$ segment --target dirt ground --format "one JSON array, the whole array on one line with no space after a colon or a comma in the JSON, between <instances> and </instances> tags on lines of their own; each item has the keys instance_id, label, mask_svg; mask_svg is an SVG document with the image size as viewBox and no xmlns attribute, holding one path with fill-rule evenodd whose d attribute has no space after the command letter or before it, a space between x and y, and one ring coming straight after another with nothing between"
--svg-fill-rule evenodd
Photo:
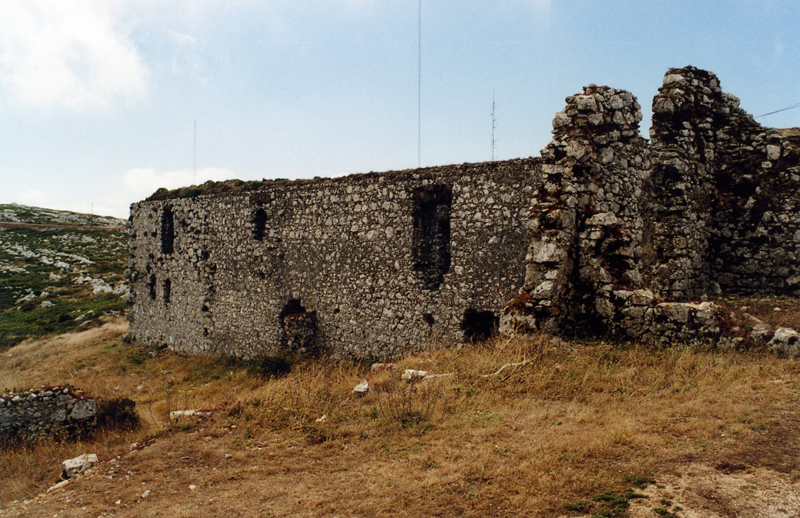
<instances>
[{"instance_id":1,"label":"dirt ground","mask_svg":"<svg viewBox=\"0 0 800 518\"><path fill-rule=\"evenodd\" d=\"M208 360L179 357L165 350L152 355L121 343L126 323L117 319L98 329L20 345L1 355L0 384L34 386L47 380L81 383L95 392L132 394L147 426L130 434L108 434L91 442L5 453L0 460L0 484L8 486L37 468L43 475L15 493L28 496L0 504L0 516L58 517L355 516L407 516L684 517L800 517L800 361L730 352L620 350L602 345L575 346L554 341L531 345L500 343L484 349L437 352L404 360L409 367L456 373L441 380L441 388L452 395L447 412L411 428L374 415L376 399L354 397L350 390L365 372L361 367L307 366L279 379L260 382ZM100 464L62 486L46 490L57 481L57 467L64 458L94 451L100 455ZM207 417L164 424L170 407L163 394L193 393L180 408L210 408ZM634 487L626 507L611 511L601 509L597 495L607 490L620 491ZM522 352L530 363L499 378L483 377ZM633 486L623 481L633 472L646 475Z\"/></svg>"},{"instance_id":2,"label":"dirt ground","mask_svg":"<svg viewBox=\"0 0 800 518\"><path fill-rule=\"evenodd\" d=\"M412 481L392 479L392 464L400 464L398 471L407 476L405 464L418 464L419 445L400 455L377 455L365 461L364 450L328 444L313 446L280 438L248 446L244 451L236 445L234 429L218 437L201 428L193 432L175 434L105 462L64 487L40 495L30 501L12 504L0 512L0 516L119 517L162 516L171 518L213 516L249 517L310 516L511 516L519 515L503 508L475 511L467 498L463 506L443 509L425 506L431 492L447 490L447 484L434 469L419 468ZM711 464L686 461L656 475L653 482L638 493L645 497L631 500L630 516L634 518L679 516L685 518L790 518L800 516L800 475L797 452L800 445L797 416L791 417L776 440L768 440ZM409 491L400 507L391 496L395 483ZM538 514L532 508L530 517Z\"/></svg>"}]
</instances>

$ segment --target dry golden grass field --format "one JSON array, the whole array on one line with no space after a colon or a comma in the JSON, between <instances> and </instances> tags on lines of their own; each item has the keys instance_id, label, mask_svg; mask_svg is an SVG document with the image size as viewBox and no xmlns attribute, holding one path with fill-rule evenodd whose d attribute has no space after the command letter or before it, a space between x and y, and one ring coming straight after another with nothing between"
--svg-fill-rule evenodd
<instances>
[{"instance_id":1,"label":"dry golden grass field","mask_svg":"<svg viewBox=\"0 0 800 518\"><path fill-rule=\"evenodd\" d=\"M498 339L482 344L410 356L398 362L398 368L372 372L369 365L308 359L293 364L290 372L269 378L252 365L204 357L187 357L122 341L127 323L121 317L83 332L24 342L0 354L0 389L69 383L97 397L127 396L135 400L143 425L134 432L102 431L90 440L74 443L47 443L0 452L0 516L84 517L327 516L395 516L800 517L800 362L757 352L717 351L686 347L662 350L591 343L571 343L544 336L531 339ZM100 464L60 489L46 492L58 479L61 461L85 453L98 453ZM738 301L759 317L792 321L799 314L797 304L785 301ZM404 369L420 369L443 376L409 384L399 378ZM206 410L201 416L169 420L170 410ZM363 398L352 393L352 387L368 377L373 391Z\"/></svg>"}]
</instances>

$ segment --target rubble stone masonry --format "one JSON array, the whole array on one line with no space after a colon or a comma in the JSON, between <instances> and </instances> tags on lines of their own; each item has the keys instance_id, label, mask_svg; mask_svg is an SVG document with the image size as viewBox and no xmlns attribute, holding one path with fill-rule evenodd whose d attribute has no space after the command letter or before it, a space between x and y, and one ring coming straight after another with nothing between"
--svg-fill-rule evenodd
<instances>
[{"instance_id":1,"label":"rubble stone masonry","mask_svg":"<svg viewBox=\"0 0 800 518\"><path fill-rule=\"evenodd\" d=\"M392 358L410 351L486 337L500 328L503 332L549 332L669 344L677 341L729 339L718 306L700 299L723 294L800 295L800 131L763 128L739 107L738 98L723 92L714 73L690 67L669 70L654 102L650 142L640 135L641 108L631 92L593 85L566 99L567 105L554 119L553 139L538 158L460 165L328 179L264 182L247 190L183 197L175 193L131 206L131 336L136 339L190 353L203 352L247 357L283 351L324 353L339 357Z\"/></svg>"}]
</instances>

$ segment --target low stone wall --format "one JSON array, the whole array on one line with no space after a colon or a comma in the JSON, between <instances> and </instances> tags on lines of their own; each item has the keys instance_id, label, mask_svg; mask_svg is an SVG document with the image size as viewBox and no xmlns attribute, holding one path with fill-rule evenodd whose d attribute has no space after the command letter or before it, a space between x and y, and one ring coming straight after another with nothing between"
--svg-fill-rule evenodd
<instances>
[{"instance_id":1,"label":"low stone wall","mask_svg":"<svg viewBox=\"0 0 800 518\"><path fill-rule=\"evenodd\" d=\"M0 443L5 444L21 441L29 441L44 437L71 438L86 436L93 431L97 423L97 405L95 400L86 397L68 387L58 386L13 393L0 393Z\"/></svg>"}]
</instances>

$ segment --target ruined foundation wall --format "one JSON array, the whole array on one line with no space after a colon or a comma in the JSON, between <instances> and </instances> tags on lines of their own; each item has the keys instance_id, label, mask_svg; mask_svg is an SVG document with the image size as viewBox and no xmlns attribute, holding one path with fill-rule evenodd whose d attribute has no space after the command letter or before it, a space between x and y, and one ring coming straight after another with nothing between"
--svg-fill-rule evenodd
<instances>
[{"instance_id":1,"label":"ruined foundation wall","mask_svg":"<svg viewBox=\"0 0 800 518\"><path fill-rule=\"evenodd\" d=\"M392 357L414 349L457 342L489 332L503 306L523 283L525 249L529 240L525 224L532 191L540 175L540 160L529 159L266 185L258 191L143 202L131 206L131 336L149 343L164 343L181 352L253 356L292 348L315 349L335 356Z\"/></svg>"},{"instance_id":2,"label":"ruined foundation wall","mask_svg":"<svg viewBox=\"0 0 800 518\"><path fill-rule=\"evenodd\" d=\"M82 437L91 434L97 424L97 406L95 400L87 398L67 387L59 386L15 393L13 392L0 394L0 445L12 444L18 441L30 441L47 437L66 438Z\"/></svg>"}]
</instances>

